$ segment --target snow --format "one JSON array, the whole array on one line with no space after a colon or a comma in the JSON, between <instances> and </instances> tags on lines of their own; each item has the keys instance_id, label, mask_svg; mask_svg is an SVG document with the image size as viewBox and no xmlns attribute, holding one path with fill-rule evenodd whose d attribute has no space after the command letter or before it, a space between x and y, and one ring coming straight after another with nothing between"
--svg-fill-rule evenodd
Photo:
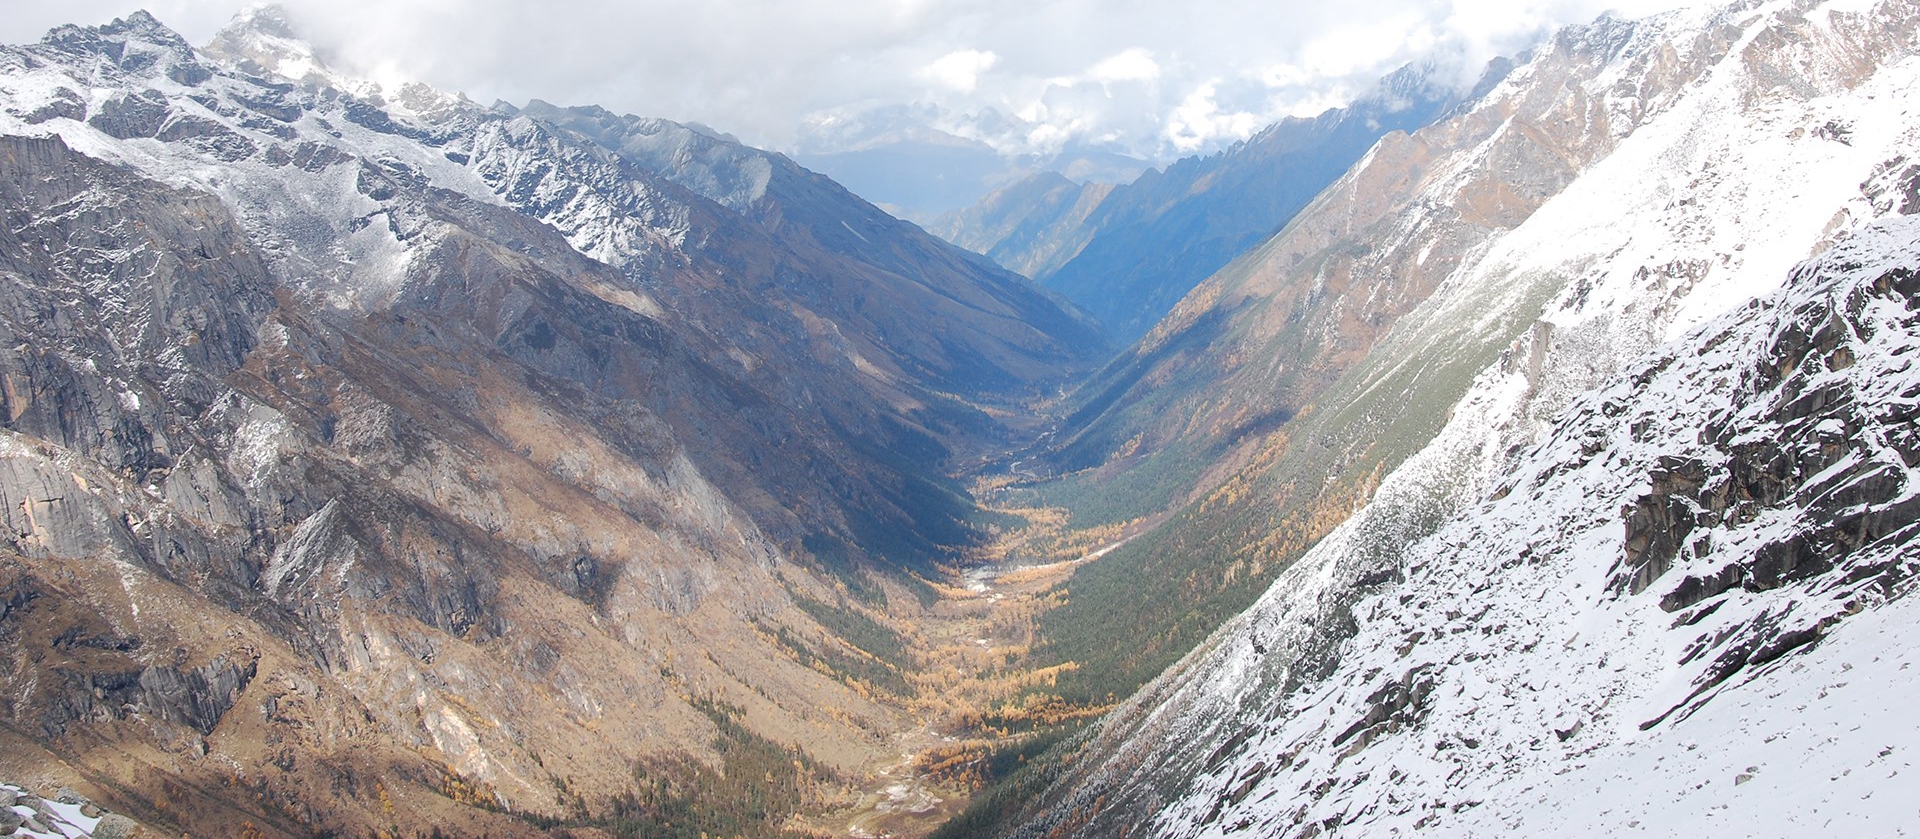
<instances>
[{"instance_id":1,"label":"snow","mask_svg":"<svg viewBox=\"0 0 1920 839\"><path fill-rule=\"evenodd\" d=\"M509 207L557 228L576 251L623 270L637 292L666 264L684 261L697 214L693 197L661 183L660 177L684 179L692 189L742 211L765 194L773 172L769 156L670 123L625 118L619 154L552 124L482 107L414 81L354 79L330 69L269 7L244 12L200 54L163 31L93 32L128 49L164 52L167 57L140 71L124 71L106 55L68 52L44 44L0 48L0 135L59 136L73 149L179 188L215 195L235 214L283 284L339 308L367 310L391 306L454 223L422 209L421 189L446 190L478 203ZM88 122L62 116L31 123L27 119L51 103L73 100L97 117L111 99L138 92L160 95L169 110L167 127L187 118L227 133L227 149L186 139L116 138ZM167 75L169 67L193 65L210 77L189 85ZM637 311L658 317L658 303L643 293L626 301ZM371 107L395 126L390 132L363 124ZM393 191L368 182L384 178L399 186Z\"/></svg>"},{"instance_id":2,"label":"snow","mask_svg":"<svg viewBox=\"0 0 1920 839\"><path fill-rule=\"evenodd\" d=\"M1294 834L1312 825L1357 835L1807 834L1886 835L1915 820L1899 772L1916 736L1903 715L1917 693L1895 638L1920 617L1906 591L1876 591L1833 574L1753 593L1737 587L1676 615L1659 602L1684 579L1720 572L1821 523L1793 505L1760 508L1750 520L1695 529L1670 570L1637 595L1622 586L1624 510L1649 494L1662 457L1687 455L1716 470L1730 463L1727 447L1758 440L1804 447L1846 443L1846 454L1796 479L1809 504L1835 504L1873 475L1900 474L1901 498L1920 490L1913 471L1886 442L1920 389L1909 359L1920 343L1906 308L1873 294L1849 343L1859 361L1847 369L1809 371L1802 393L1839 387L1860 416L1813 416L1797 426L1773 415L1784 399L1752 377L1794 318L1832 309L1881 269L1920 262L1920 223L1875 220L1891 211L1872 191L1920 154L1920 71L1910 39L1861 47L1851 13L1872 12L1895 28L1914 13L1902 4L1850 2L1806 13L1783 1L1677 13L1593 36L1622 40L1614 62L1586 86L1611 112L1646 115L1616 147L1511 233L1492 241L1381 342L1398 365L1423 365L1440 331L1505 342L1505 323L1524 325L1504 357L1479 375L1436 438L1383 481L1372 502L1285 572L1259 601L1124 710L1099 768L1086 771L1088 796L1155 802L1152 835ZM1700 80L1652 100L1628 83L1633 58L1698 49L1704 30L1737 23L1735 46ZM1708 671L1735 643L1774 643L1798 629L1814 633L1814 645L1718 683ZM1911 561L1911 545L1874 545L1843 561L1842 569ZM1825 284L1808 280L1755 307L1813 254ZM1710 424L1747 429L1747 437L1713 443L1700 438ZM1783 83L1769 60L1803 71L1806 84ZM1502 83L1514 89L1533 82L1525 66ZM1463 180L1486 150L1461 154Z\"/></svg>"},{"instance_id":3,"label":"snow","mask_svg":"<svg viewBox=\"0 0 1920 839\"><path fill-rule=\"evenodd\" d=\"M40 799L35 807L15 803L10 809L23 819L33 819L40 829L27 825L20 826L12 835L34 839L83 839L90 836L102 820L98 817L89 817L82 812L80 805ZM0 784L0 794L10 798L31 794L14 784Z\"/></svg>"},{"instance_id":4,"label":"snow","mask_svg":"<svg viewBox=\"0 0 1920 839\"><path fill-rule=\"evenodd\" d=\"M419 177L423 183L482 203L501 204L499 196L473 171L449 158L443 149L413 137L370 130L344 117L342 100L310 91L288 96L304 110L291 124L248 104L272 100L283 93L211 64L212 77L196 85L185 85L164 74L172 63L202 60L181 48L141 44L138 32L127 35L131 49L182 50L138 75L124 73L101 56L74 56L35 45L0 49L11 57L30 54L40 67L0 77L0 133L30 136L57 135L78 152L132 168L164 184L218 196L265 249L276 270L292 287L329 297L338 305L377 308L390 302L405 282L414 255L439 241L430 229L408 229L409 241L400 239L405 198L375 201L359 189L362 164ZM170 108L169 126L185 116L213 124L251 144L255 151L236 161L191 141L112 137L89 123L61 117L30 125L24 117L68 91L88 104L87 113L98 114L107 101L129 90L158 92ZM304 144L343 151L343 162L310 171L271 158ZM314 69L309 48L282 38L274 48L309 61L281 66L284 71L306 68L319 80L368 97L379 93ZM463 104L468 119L478 119L482 111L458 98L410 89L412 100ZM378 99L403 127L412 111ZM460 121L441 113L450 125Z\"/></svg>"},{"instance_id":5,"label":"snow","mask_svg":"<svg viewBox=\"0 0 1920 839\"><path fill-rule=\"evenodd\" d=\"M1920 218L1883 221L1841 244L1781 295L1718 320L1576 404L1550 438L1514 466L1511 493L1471 509L1407 548L1399 564L1405 579L1351 604L1358 631L1345 642L1337 674L1264 708L1247 751L1201 778L1155 825L1163 835L1225 835L1236 824L1287 825L1332 819L1368 834L1416 830L1435 835L1562 835L1635 829L1673 834L1792 835L1827 829L1848 835L1896 835L1918 813L1901 778L1920 739L1905 712L1920 695L1899 635L1920 619L1910 577L1890 588L1852 581L1847 569L1914 564L1912 535L1863 547L1832 572L1770 590L1732 590L1694 609L1667 611L1659 597L1681 579L1750 561L1757 549L1818 528L1820 515L1790 503L1701 531L1710 547L1678 564L1643 594L1624 593L1617 580L1623 537L1618 511L1649 491L1644 475L1670 457L1725 458L1699 430L1724 423L1780 440L1794 436L1793 426L1771 418L1788 399L1776 392L1749 393L1745 376L1804 315L1843 309L1886 271L1920 266ZM1296 645L1368 568L1359 543L1396 505L1378 501L1287 574L1234 628L1200 671L1219 702L1245 701L1247 685L1272 679L1256 649ZM1880 443L1873 416L1914 406L1920 383L1907 358L1920 347L1920 319L1881 295L1863 313L1851 367L1809 371L1802 393L1842 384L1863 413L1865 455L1903 474L1899 498L1920 495L1920 473ZM1775 623L1826 633L1809 649L1713 682L1714 653ZM1352 727L1396 682L1426 691L1409 720L1372 731ZM1436 446L1392 476L1380 496L1399 500L1453 469ZM1256 778L1250 794L1209 820L1222 794ZM1802 481L1814 502L1828 469ZM1295 795L1324 781L1332 790L1321 796Z\"/></svg>"}]
</instances>

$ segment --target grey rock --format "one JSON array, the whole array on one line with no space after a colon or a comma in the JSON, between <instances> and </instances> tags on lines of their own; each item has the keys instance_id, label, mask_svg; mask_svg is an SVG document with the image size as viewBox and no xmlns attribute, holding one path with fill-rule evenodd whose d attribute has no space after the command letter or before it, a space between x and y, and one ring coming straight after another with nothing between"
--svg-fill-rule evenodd
<instances>
[{"instance_id":1,"label":"grey rock","mask_svg":"<svg viewBox=\"0 0 1920 839\"><path fill-rule=\"evenodd\" d=\"M126 839L131 836L137 827L136 823L122 815L109 813L102 817L93 832L92 839Z\"/></svg>"}]
</instances>

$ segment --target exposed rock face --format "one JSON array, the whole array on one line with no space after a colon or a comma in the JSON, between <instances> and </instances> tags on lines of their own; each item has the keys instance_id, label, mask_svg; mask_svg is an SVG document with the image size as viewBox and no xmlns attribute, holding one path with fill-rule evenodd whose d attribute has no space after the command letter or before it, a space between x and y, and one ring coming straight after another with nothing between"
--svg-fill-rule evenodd
<instances>
[{"instance_id":1,"label":"exposed rock face","mask_svg":"<svg viewBox=\"0 0 1920 839\"><path fill-rule=\"evenodd\" d=\"M152 824L203 834L369 832L433 823L462 834L526 832L528 813L555 820L604 813L644 756L705 750L715 734L708 707L736 707L749 729L843 769L888 751L905 702L802 662L802 653L847 647L794 602L903 597L901 567L924 567L970 544L972 503L943 470L1013 432L989 417L1083 368L1100 347L1093 330L1046 295L765 154L713 140L705 169L678 168L530 114L488 109L413 84L394 92L332 75L269 9L250 12L203 56L144 13L97 29L66 27L0 54L0 601L0 771L27 766L106 786L101 799ZM770 182L750 200L734 186Z\"/></svg>"},{"instance_id":2,"label":"exposed rock face","mask_svg":"<svg viewBox=\"0 0 1920 839\"><path fill-rule=\"evenodd\" d=\"M1346 108L1330 109L1317 117L1284 119L1230 149L1206 158L1189 158L1118 187L1090 184L1067 190L1058 176L1037 176L1005 188L935 226L936 231L1038 281L1093 314L1118 342L1132 342L1148 331L1197 284L1273 234L1362 157L1382 136L1421 128L1461 101L1463 95L1430 78L1427 70L1410 66L1383 80L1377 90ZM1496 81L1507 65L1497 65L1487 83Z\"/></svg>"},{"instance_id":3,"label":"exposed rock face","mask_svg":"<svg viewBox=\"0 0 1920 839\"><path fill-rule=\"evenodd\" d=\"M1195 290L1156 330L1086 387L1055 451L1068 490L1127 499L1119 518L1165 506L1178 510L1165 524L1079 572L1071 589L1087 596L1048 619L1059 627L1110 620L1099 605L1134 584L1177 593L1140 632L1172 631L1159 654L1128 651L1144 680L1204 638L1213 623L1185 617L1202 612L1220 620L1253 602L1277 574L1363 504L1387 474L1433 439L1483 369L1502 364L1537 395L1528 422L1539 423L1600 375L1778 279L1833 236L1899 202L1897 159L1911 158L1911 125L1875 102L1904 88L1902 62L1915 51L1915 19L1894 7L1854 10L1769 4L1572 27L1556 35L1469 109L1405 138L1388 138L1275 238ZM1432 526L1434 514L1416 509L1407 520ZM1587 313L1555 321L1555 307Z\"/></svg>"},{"instance_id":4,"label":"exposed rock face","mask_svg":"<svg viewBox=\"0 0 1920 839\"><path fill-rule=\"evenodd\" d=\"M1035 793L1021 835L1118 835L1145 822L1156 835L1388 833L1568 835L1640 827L1666 833L1817 831L1809 813L1853 817L1851 832L1874 833L1906 816L1855 804L1877 781L1819 787L1805 778L1860 776L1909 741L1897 710L1915 699L1895 672L1910 660L1894 640L1908 622L1914 509L1909 432L1915 224L1897 215L1920 129L1900 106L1912 89L1920 19L1903 4L1778 3L1686 12L1565 32L1535 62L1573 45L1611 45L1593 80L1633 100L1584 106L1638 120L1631 133L1615 121L1600 156L1506 234L1487 231L1427 299L1400 318L1288 433L1338 457L1304 475L1296 441L1275 461L1310 488L1390 467L1367 503L1285 569L1255 604L1066 754ZM1537 73L1564 94L1566 79L1523 64L1488 103L1523 98ZM1900 687L1828 700L1865 660L1880 669L1856 682ZM1198 514L1172 532L1187 548L1204 535ZM1448 176L1456 184L1485 174L1471 166ZM1628 801L1611 790L1667 790ZM1250 295L1235 317L1266 312ZM1408 241L1442 254L1448 239ZM1278 542L1289 524L1259 526ZM1701 328L1721 310L1763 297Z\"/></svg>"}]
</instances>

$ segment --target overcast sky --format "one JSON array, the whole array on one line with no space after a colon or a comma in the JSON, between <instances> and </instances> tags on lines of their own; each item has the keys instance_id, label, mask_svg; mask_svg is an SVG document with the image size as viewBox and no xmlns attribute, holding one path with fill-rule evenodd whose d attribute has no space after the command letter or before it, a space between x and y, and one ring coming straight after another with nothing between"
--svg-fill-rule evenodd
<instances>
[{"instance_id":1,"label":"overcast sky","mask_svg":"<svg viewBox=\"0 0 1920 839\"><path fill-rule=\"evenodd\" d=\"M1007 151L1050 151L1074 140L1157 160L1219 147L1287 114L1308 114L1343 102L1373 80L1411 59L1439 55L1467 73L1491 56L1521 49L1555 24L1588 21L1605 11L1637 17L1687 0L1350 0L1340 3L1298 3L1270 0L843 0L807 3L777 0L288 0L282 3L308 36L350 71L377 79L412 78L482 101L540 98L560 104L600 104L617 111L703 122L759 145L791 151L813 125L884 104L922 103L945 120L943 128L979 135ZM143 6L196 44L202 44L244 4L227 0L5 0L0 41L33 41L58 22L98 24Z\"/></svg>"}]
</instances>

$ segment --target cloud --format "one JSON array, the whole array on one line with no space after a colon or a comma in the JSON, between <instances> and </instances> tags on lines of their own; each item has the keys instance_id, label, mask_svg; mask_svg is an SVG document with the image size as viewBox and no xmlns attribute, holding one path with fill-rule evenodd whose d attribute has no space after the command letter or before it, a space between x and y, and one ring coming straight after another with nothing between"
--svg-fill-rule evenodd
<instances>
[{"instance_id":1,"label":"cloud","mask_svg":"<svg viewBox=\"0 0 1920 839\"><path fill-rule=\"evenodd\" d=\"M705 123L771 148L794 149L813 115L910 104L932 127L987 142L1009 153L1091 144L1158 160L1220 147L1280 117L1344 101L1405 62L1442 54L1467 79L1492 55L1522 49L1552 25L1589 20L1608 7L1639 15L1690 0L1352 0L1339 4L1274 3L1269 0L1211 0L1203 4L1121 0L843 0L828 4L749 0L281 0L295 21L348 72L415 78L483 101L541 99ZM0 40L33 40L57 21L97 23L143 6L199 44L245 0L8 0Z\"/></svg>"},{"instance_id":2,"label":"cloud","mask_svg":"<svg viewBox=\"0 0 1920 839\"><path fill-rule=\"evenodd\" d=\"M1135 47L1109 57L1092 66L1086 73L1086 79L1103 83L1137 81L1152 81L1160 77L1160 65L1154 60L1152 51Z\"/></svg>"},{"instance_id":3,"label":"cloud","mask_svg":"<svg viewBox=\"0 0 1920 839\"><path fill-rule=\"evenodd\" d=\"M1208 82L1189 93L1174 110L1165 127L1163 136L1177 151L1188 152L1198 150L1221 138L1232 140L1243 139L1250 136L1269 121L1262 116L1245 110L1223 111L1216 99L1219 87L1218 82Z\"/></svg>"},{"instance_id":4,"label":"cloud","mask_svg":"<svg viewBox=\"0 0 1920 839\"><path fill-rule=\"evenodd\" d=\"M948 54L921 69L920 75L954 91L969 93L975 90L979 75L991 69L999 61L995 53L976 50L959 50Z\"/></svg>"}]
</instances>

